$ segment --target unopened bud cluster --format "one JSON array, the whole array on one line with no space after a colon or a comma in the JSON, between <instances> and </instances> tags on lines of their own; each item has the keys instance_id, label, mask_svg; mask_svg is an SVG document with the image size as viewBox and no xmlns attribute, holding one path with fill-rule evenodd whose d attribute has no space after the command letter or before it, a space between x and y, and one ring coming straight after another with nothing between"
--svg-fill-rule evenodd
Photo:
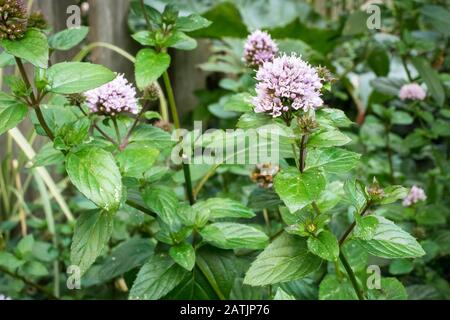
<instances>
[{"instance_id":1,"label":"unopened bud cluster","mask_svg":"<svg viewBox=\"0 0 450 320\"><path fill-rule=\"evenodd\" d=\"M303 134L308 134L314 131L318 126L318 125L315 119L312 117L306 114L297 118L297 122L300 130Z\"/></svg>"},{"instance_id":2,"label":"unopened bud cluster","mask_svg":"<svg viewBox=\"0 0 450 320\"><path fill-rule=\"evenodd\" d=\"M8 39L11 40L15 40L23 38L25 33L27 29L27 12L26 7L22 0L0 0L0 40Z\"/></svg>"},{"instance_id":3,"label":"unopened bud cluster","mask_svg":"<svg viewBox=\"0 0 450 320\"><path fill-rule=\"evenodd\" d=\"M378 201L382 200L385 196L385 192L384 191L380 186L380 185L376 179L375 177L372 184L372 185L367 188L367 192L370 197L372 201Z\"/></svg>"},{"instance_id":4,"label":"unopened bud cluster","mask_svg":"<svg viewBox=\"0 0 450 320\"><path fill-rule=\"evenodd\" d=\"M145 100L151 101L155 101L159 99L159 92L158 88L156 84L152 83L152 84L148 86L144 89L142 98Z\"/></svg>"}]
</instances>

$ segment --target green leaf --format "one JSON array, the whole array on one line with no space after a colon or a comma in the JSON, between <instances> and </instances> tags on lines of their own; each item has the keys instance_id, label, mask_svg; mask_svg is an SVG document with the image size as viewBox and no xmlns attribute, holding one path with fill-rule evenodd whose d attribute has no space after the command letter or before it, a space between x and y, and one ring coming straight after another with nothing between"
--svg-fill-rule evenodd
<instances>
[{"instance_id":1,"label":"green leaf","mask_svg":"<svg viewBox=\"0 0 450 320\"><path fill-rule=\"evenodd\" d=\"M255 216L254 212L239 202L231 199L223 198L211 198L205 201L198 202L193 206L194 210L204 212L204 214L209 216L210 219L233 218L251 218Z\"/></svg>"},{"instance_id":2,"label":"green leaf","mask_svg":"<svg viewBox=\"0 0 450 320\"><path fill-rule=\"evenodd\" d=\"M16 63L14 58L15 57L9 54L4 51L1 53L0 54L0 68L3 68L9 66L14 66Z\"/></svg>"},{"instance_id":3,"label":"green leaf","mask_svg":"<svg viewBox=\"0 0 450 320\"><path fill-rule=\"evenodd\" d=\"M28 112L28 107L24 104L13 97L3 92L0 92L0 135L13 128L17 126L26 116Z\"/></svg>"},{"instance_id":4,"label":"green leaf","mask_svg":"<svg viewBox=\"0 0 450 320\"><path fill-rule=\"evenodd\" d=\"M206 242L208 242L217 247L224 249L263 249L267 244L269 239L265 233L253 227L247 225L227 222L217 222L207 226L200 231L200 234Z\"/></svg>"},{"instance_id":5,"label":"green leaf","mask_svg":"<svg viewBox=\"0 0 450 320\"><path fill-rule=\"evenodd\" d=\"M158 53L151 49L143 49L138 52L136 59L135 68L135 75L136 81L138 88L142 90L158 79L168 68L171 60L170 56L166 53L162 52Z\"/></svg>"},{"instance_id":6,"label":"green leaf","mask_svg":"<svg viewBox=\"0 0 450 320\"><path fill-rule=\"evenodd\" d=\"M122 184L120 172L111 153L99 148L91 147L87 147L73 153L69 153L66 160L66 170L72 183L76 186L78 190L99 207L107 211L113 211L119 208L122 195Z\"/></svg>"},{"instance_id":7,"label":"green leaf","mask_svg":"<svg viewBox=\"0 0 450 320\"><path fill-rule=\"evenodd\" d=\"M29 261L22 267L22 271L28 275L28 276L39 277L47 276L49 272L43 263L36 261Z\"/></svg>"},{"instance_id":8,"label":"green leaf","mask_svg":"<svg viewBox=\"0 0 450 320\"><path fill-rule=\"evenodd\" d=\"M380 289L374 289L368 290L368 294L370 299L379 300L407 300L408 296L405 288L399 280L395 278L381 278L381 284Z\"/></svg>"},{"instance_id":9,"label":"green leaf","mask_svg":"<svg viewBox=\"0 0 450 320\"><path fill-rule=\"evenodd\" d=\"M413 57L412 62L414 66L426 84L429 91L433 98L439 106L443 107L445 100L445 93L444 88L440 80L438 72L434 69L432 67L428 61L424 58L420 57Z\"/></svg>"},{"instance_id":10,"label":"green leaf","mask_svg":"<svg viewBox=\"0 0 450 320\"><path fill-rule=\"evenodd\" d=\"M272 120L270 116L264 113L260 113L250 112L249 113L245 113L240 117L236 126L237 128L246 129L254 128L255 129L268 124L271 123Z\"/></svg>"},{"instance_id":11,"label":"green leaf","mask_svg":"<svg viewBox=\"0 0 450 320\"><path fill-rule=\"evenodd\" d=\"M133 143L124 150L118 153L116 156L117 162L118 160L120 170L123 174L123 176L139 178L142 178L145 172L151 168L157 159L159 155L159 150L149 146Z\"/></svg>"},{"instance_id":12,"label":"green leaf","mask_svg":"<svg viewBox=\"0 0 450 320\"><path fill-rule=\"evenodd\" d=\"M176 31L164 42L164 46L173 48L181 50L192 50L196 48L197 46L197 41L194 39L188 36L184 33L182 32Z\"/></svg>"},{"instance_id":13,"label":"green leaf","mask_svg":"<svg viewBox=\"0 0 450 320\"><path fill-rule=\"evenodd\" d=\"M50 86L49 91L54 93L67 94L81 93L101 86L112 81L117 75L104 66L82 62L62 62L54 65L48 69L47 76Z\"/></svg>"},{"instance_id":14,"label":"green leaf","mask_svg":"<svg viewBox=\"0 0 450 320\"><path fill-rule=\"evenodd\" d=\"M170 134L159 128L155 127L151 125L141 125L134 130L130 138L130 143L138 143L145 144L149 146L154 147L160 150L166 150L173 147L175 143L172 139Z\"/></svg>"},{"instance_id":15,"label":"green leaf","mask_svg":"<svg viewBox=\"0 0 450 320\"><path fill-rule=\"evenodd\" d=\"M154 111L148 111L144 113L144 115L145 119L150 120L156 120L154 119L161 120L162 118L162 117L158 112Z\"/></svg>"},{"instance_id":16,"label":"green leaf","mask_svg":"<svg viewBox=\"0 0 450 320\"><path fill-rule=\"evenodd\" d=\"M376 232L379 223L377 218L373 216L360 217L359 214L356 214L356 226L354 232L354 236L363 240L371 240L374 236Z\"/></svg>"},{"instance_id":17,"label":"green leaf","mask_svg":"<svg viewBox=\"0 0 450 320\"><path fill-rule=\"evenodd\" d=\"M401 275L410 273L414 268L414 264L411 260L405 259L395 259L389 266L389 272L393 275Z\"/></svg>"},{"instance_id":18,"label":"green leaf","mask_svg":"<svg viewBox=\"0 0 450 320\"><path fill-rule=\"evenodd\" d=\"M192 270L195 264L195 251L191 244L190 244L186 242L181 243L171 247L169 251L169 254L175 262L187 270L190 271Z\"/></svg>"},{"instance_id":19,"label":"green leaf","mask_svg":"<svg viewBox=\"0 0 450 320\"><path fill-rule=\"evenodd\" d=\"M360 213L367 203L367 200L365 195L365 191L359 182L355 180L347 180L344 185L344 190L346 194L346 198L348 202L354 206L356 208L358 213Z\"/></svg>"},{"instance_id":20,"label":"green leaf","mask_svg":"<svg viewBox=\"0 0 450 320\"><path fill-rule=\"evenodd\" d=\"M356 293L350 282L347 278L339 279L334 275L328 274L320 284L319 289L319 300L358 300Z\"/></svg>"},{"instance_id":21,"label":"green leaf","mask_svg":"<svg viewBox=\"0 0 450 320\"><path fill-rule=\"evenodd\" d=\"M226 37L243 38L247 37L248 31L246 25L242 21L241 15L236 6L228 2L224 2L218 4L206 12L202 14L203 17L214 22L208 27L194 32L195 37L212 38L222 38Z\"/></svg>"},{"instance_id":22,"label":"green leaf","mask_svg":"<svg viewBox=\"0 0 450 320\"><path fill-rule=\"evenodd\" d=\"M437 31L443 34L448 37L450 34L450 11L444 7L436 5L425 5L420 10L421 14L426 22L430 24Z\"/></svg>"},{"instance_id":23,"label":"green leaf","mask_svg":"<svg viewBox=\"0 0 450 320\"><path fill-rule=\"evenodd\" d=\"M8 252L2 251L0 251L0 266L3 267L12 272L14 272L25 263L25 260L21 260L19 259L14 255Z\"/></svg>"},{"instance_id":24,"label":"green leaf","mask_svg":"<svg viewBox=\"0 0 450 320\"><path fill-rule=\"evenodd\" d=\"M279 288L278 288L274 297L273 300L296 300L295 297L292 296L284 291L283 289Z\"/></svg>"},{"instance_id":25,"label":"green leaf","mask_svg":"<svg viewBox=\"0 0 450 320\"><path fill-rule=\"evenodd\" d=\"M109 256L106 257L95 271L95 275L91 275L91 271L85 274L84 279L88 277L87 282L89 282L89 278L95 278L98 284L99 283L105 282L124 274L130 270L143 265L153 254L155 245L153 243L151 239L145 239L134 237L121 243L113 249Z\"/></svg>"},{"instance_id":26,"label":"green leaf","mask_svg":"<svg viewBox=\"0 0 450 320\"><path fill-rule=\"evenodd\" d=\"M321 167L328 173L344 173L349 171L354 168L357 164L361 156L360 154L348 151L344 149L336 148L327 148L325 149L313 149L309 151L307 155L306 162L305 171L315 168L319 168Z\"/></svg>"},{"instance_id":27,"label":"green leaf","mask_svg":"<svg viewBox=\"0 0 450 320\"><path fill-rule=\"evenodd\" d=\"M191 32L196 30L205 28L210 26L212 22L205 18L195 13L194 13L187 16L179 17L176 22L175 25L175 29L186 32Z\"/></svg>"},{"instance_id":28,"label":"green leaf","mask_svg":"<svg viewBox=\"0 0 450 320\"><path fill-rule=\"evenodd\" d=\"M353 122L346 116L345 112L339 109L329 108L322 108L316 111L316 119L318 123L322 126L326 126L331 128L336 127L346 127L350 126Z\"/></svg>"},{"instance_id":29,"label":"green leaf","mask_svg":"<svg viewBox=\"0 0 450 320\"><path fill-rule=\"evenodd\" d=\"M23 38L18 40L10 40L6 39L1 41L0 44L5 50L8 53L16 57L21 58L32 64L37 67L41 68L46 69L48 65L49 55L49 48L46 36L40 31L36 29L29 29Z\"/></svg>"},{"instance_id":30,"label":"green leaf","mask_svg":"<svg viewBox=\"0 0 450 320\"><path fill-rule=\"evenodd\" d=\"M367 27L367 21L369 16L368 13L358 10L349 15L345 23L342 33L343 36L355 36L360 34L367 33L369 29Z\"/></svg>"},{"instance_id":31,"label":"green leaf","mask_svg":"<svg viewBox=\"0 0 450 320\"><path fill-rule=\"evenodd\" d=\"M64 156L62 152L58 150L57 150L53 147L53 143L49 143L45 144L39 151L33 160L33 167L47 166L51 165L60 164L64 163Z\"/></svg>"},{"instance_id":32,"label":"green leaf","mask_svg":"<svg viewBox=\"0 0 450 320\"><path fill-rule=\"evenodd\" d=\"M91 121L87 118L81 118L76 121L62 125L56 132L55 135L54 147L59 150L69 149L72 147L81 145L88 135L91 125Z\"/></svg>"},{"instance_id":33,"label":"green leaf","mask_svg":"<svg viewBox=\"0 0 450 320\"><path fill-rule=\"evenodd\" d=\"M113 225L113 215L110 213L102 211L89 211L81 214L77 221L74 232L71 248L71 255L70 253L71 264L79 267L82 274L87 271L101 253L111 237Z\"/></svg>"},{"instance_id":34,"label":"green leaf","mask_svg":"<svg viewBox=\"0 0 450 320\"><path fill-rule=\"evenodd\" d=\"M251 112L253 109L252 100L252 96L248 93L243 92L245 93L241 93L235 94L229 97L229 99L225 102L224 106L224 110L226 111L243 112Z\"/></svg>"},{"instance_id":35,"label":"green leaf","mask_svg":"<svg viewBox=\"0 0 450 320\"><path fill-rule=\"evenodd\" d=\"M322 260L308 251L306 239L293 236L284 233L273 241L256 259L248 270L243 283L254 286L261 286L294 280L302 278L315 271L320 267Z\"/></svg>"},{"instance_id":36,"label":"green leaf","mask_svg":"<svg viewBox=\"0 0 450 320\"><path fill-rule=\"evenodd\" d=\"M81 43L85 39L89 32L89 28L85 26L81 26L79 27L66 29L57 33L53 35L49 38L49 44L51 49L63 51L69 50Z\"/></svg>"},{"instance_id":37,"label":"green leaf","mask_svg":"<svg viewBox=\"0 0 450 320\"><path fill-rule=\"evenodd\" d=\"M16 248L16 254L20 257L24 258L31 253L35 242L34 239L33 235L27 235L27 236L21 239L18 244Z\"/></svg>"},{"instance_id":38,"label":"green leaf","mask_svg":"<svg viewBox=\"0 0 450 320\"><path fill-rule=\"evenodd\" d=\"M311 135L307 144L308 147L325 147L342 146L351 142L350 138L341 132L337 130L333 130L329 131L321 131L314 133Z\"/></svg>"},{"instance_id":39,"label":"green leaf","mask_svg":"<svg viewBox=\"0 0 450 320\"><path fill-rule=\"evenodd\" d=\"M301 173L295 168L289 168L280 172L275 176L274 185L276 191L291 212L295 212L303 208L312 202L318 199L322 191L324 191L326 185L326 181L325 177L321 171L316 169L311 169L302 173Z\"/></svg>"},{"instance_id":40,"label":"green leaf","mask_svg":"<svg viewBox=\"0 0 450 320\"><path fill-rule=\"evenodd\" d=\"M403 230L392 222L383 217L377 216L377 218L379 223L372 239L367 241L358 239L358 243L366 249L372 255L384 258L414 258L423 256L425 253L419 243L408 233Z\"/></svg>"},{"instance_id":41,"label":"green leaf","mask_svg":"<svg viewBox=\"0 0 450 320\"><path fill-rule=\"evenodd\" d=\"M318 235L309 237L307 241L307 245L309 250L316 255L326 260L331 261L337 261L339 254L339 245L337 240L335 236L331 232L324 230Z\"/></svg>"},{"instance_id":42,"label":"green leaf","mask_svg":"<svg viewBox=\"0 0 450 320\"><path fill-rule=\"evenodd\" d=\"M129 295L129 299L136 300L156 300L164 296L177 286L186 277L188 272L173 261L170 257L161 255L153 255L150 259L140 270L134 282Z\"/></svg>"},{"instance_id":43,"label":"green leaf","mask_svg":"<svg viewBox=\"0 0 450 320\"><path fill-rule=\"evenodd\" d=\"M370 52L368 58L367 57L367 62L369 66L379 78L380 77L386 76L389 74L390 66L390 62L388 53L386 49L385 49L381 46L375 46Z\"/></svg>"},{"instance_id":44,"label":"green leaf","mask_svg":"<svg viewBox=\"0 0 450 320\"><path fill-rule=\"evenodd\" d=\"M140 31L132 35L132 38L139 43L144 46L155 46L156 44L155 40L152 36L152 35L149 31L145 30L146 31Z\"/></svg>"},{"instance_id":45,"label":"green leaf","mask_svg":"<svg viewBox=\"0 0 450 320\"><path fill-rule=\"evenodd\" d=\"M398 200L404 199L407 195L409 191L408 189L402 186L396 185L392 186L389 186L384 189L384 196L380 203L381 204L388 204L396 202Z\"/></svg>"},{"instance_id":46,"label":"green leaf","mask_svg":"<svg viewBox=\"0 0 450 320\"><path fill-rule=\"evenodd\" d=\"M393 124L402 125L408 125L413 123L414 119L412 116L405 112L401 111L395 111L392 116L391 120Z\"/></svg>"},{"instance_id":47,"label":"green leaf","mask_svg":"<svg viewBox=\"0 0 450 320\"><path fill-rule=\"evenodd\" d=\"M156 212L163 221L169 225L173 225L177 216L176 212L179 206L179 201L176 194L173 189L166 186L160 185L153 185L155 186L150 186L144 189L142 193L142 196L145 203L152 211Z\"/></svg>"}]
</instances>

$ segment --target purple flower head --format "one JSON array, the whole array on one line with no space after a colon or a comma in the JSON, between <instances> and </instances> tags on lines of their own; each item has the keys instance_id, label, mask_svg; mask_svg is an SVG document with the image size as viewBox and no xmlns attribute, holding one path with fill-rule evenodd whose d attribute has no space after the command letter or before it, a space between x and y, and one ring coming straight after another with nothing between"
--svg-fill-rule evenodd
<instances>
[{"instance_id":1,"label":"purple flower head","mask_svg":"<svg viewBox=\"0 0 450 320\"><path fill-rule=\"evenodd\" d=\"M414 185L411 189L409 193L404 199L402 205L403 203L403 206L407 207L420 201L424 201L428 198L427 197L423 189Z\"/></svg>"},{"instance_id":2,"label":"purple flower head","mask_svg":"<svg viewBox=\"0 0 450 320\"><path fill-rule=\"evenodd\" d=\"M272 61L275 57L278 52L278 48L276 43L272 39L270 35L266 32L257 30L250 34L247 38L244 49L244 59L248 66L255 68L262 66L266 62Z\"/></svg>"},{"instance_id":3,"label":"purple flower head","mask_svg":"<svg viewBox=\"0 0 450 320\"><path fill-rule=\"evenodd\" d=\"M98 113L106 115L114 116L125 111L136 115L139 111L139 108L136 97L136 89L126 80L122 74L119 74L114 80L98 88L85 92L86 102L92 113Z\"/></svg>"},{"instance_id":4,"label":"purple flower head","mask_svg":"<svg viewBox=\"0 0 450 320\"><path fill-rule=\"evenodd\" d=\"M258 113L268 113L274 117L279 117L285 112L301 110L306 111L317 108L323 105L323 101L321 98L322 80L319 76L316 69L312 67L306 62L294 54L289 56L285 55L274 59L272 62L266 62L258 71L256 77L257 82L256 89L257 96L253 99L254 111Z\"/></svg>"},{"instance_id":5,"label":"purple flower head","mask_svg":"<svg viewBox=\"0 0 450 320\"><path fill-rule=\"evenodd\" d=\"M424 100L426 96L426 92L425 91L421 86L416 83L411 83L402 86L399 93L399 98L402 100Z\"/></svg>"}]
</instances>

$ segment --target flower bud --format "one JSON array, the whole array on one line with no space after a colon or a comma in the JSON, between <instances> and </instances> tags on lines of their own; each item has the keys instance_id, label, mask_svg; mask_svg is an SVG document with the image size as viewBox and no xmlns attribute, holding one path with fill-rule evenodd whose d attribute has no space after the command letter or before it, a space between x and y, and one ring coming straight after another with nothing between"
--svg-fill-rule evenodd
<instances>
[{"instance_id":1,"label":"flower bud","mask_svg":"<svg viewBox=\"0 0 450 320\"><path fill-rule=\"evenodd\" d=\"M27 12L26 7L22 0L0 0L0 40L8 39L9 40L15 40L23 38L25 33L27 29Z\"/></svg>"},{"instance_id":2,"label":"flower bud","mask_svg":"<svg viewBox=\"0 0 450 320\"><path fill-rule=\"evenodd\" d=\"M70 105L77 106L79 106L85 102L86 102L86 97L85 95L80 93L75 93L77 94L72 94L67 96L67 97L69 101Z\"/></svg>"},{"instance_id":3,"label":"flower bud","mask_svg":"<svg viewBox=\"0 0 450 320\"><path fill-rule=\"evenodd\" d=\"M28 20L28 27L33 28L31 27L39 29L44 30L48 28L48 23L45 17L42 13L38 11L31 14Z\"/></svg>"},{"instance_id":4,"label":"flower bud","mask_svg":"<svg viewBox=\"0 0 450 320\"><path fill-rule=\"evenodd\" d=\"M142 99L150 101L157 101L159 98L159 91L157 85L154 83L152 83L144 89Z\"/></svg>"},{"instance_id":5,"label":"flower bud","mask_svg":"<svg viewBox=\"0 0 450 320\"><path fill-rule=\"evenodd\" d=\"M174 25L178 17L179 13L175 6L169 4L168 6L167 4L162 15L163 24L164 23L168 25Z\"/></svg>"},{"instance_id":6,"label":"flower bud","mask_svg":"<svg viewBox=\"0 0 450 320\"><path fill-rule=\"evenodd\" d=\"M379 201L383 199L385 195L384 191L380 186L376 178L374 176L373 180L373 184L368 187L367 192L373 202Z\"/></svg>"},{"instance_id":7,"label":"flower bud","mask_svg":"<svg viewBox=\"0 0 450 320\"><path fill-rule=\"evenodd\" d=\"M311 116L307 114L305 114L297 118L297 122L300 129L303 134L309 134L315 130L318 126L318 125L315 119Z\"/></svg>"}]
</instances>

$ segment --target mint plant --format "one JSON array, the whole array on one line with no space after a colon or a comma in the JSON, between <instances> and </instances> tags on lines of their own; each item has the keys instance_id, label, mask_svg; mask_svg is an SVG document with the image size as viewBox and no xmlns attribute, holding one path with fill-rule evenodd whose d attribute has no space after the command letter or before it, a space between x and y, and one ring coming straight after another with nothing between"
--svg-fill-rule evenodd
<instances>
[{"instance_id":1,"label":"mint plant","mask_svg":"<svg viewBox=\"0 0 450 320\"><path fill-rule=\"evenodd\" d=\"M431 201L449 189L445 183L434 192L416 179L405 179L397 158L407 155L393 129L418 121L421 127L412 133L410 149L423 147L423 156L433 158L442 173L448 161L437 152L443 147L426 143L446 135L433 121L441 123L448 115L443 108L438 115L430 111L430 94L434 103L441 103L438 86L426 92L421 79L428 84L435 79L423 61L415 61L420 75L396 87L386 79L374 79L375 87L389 96L374 97L369 109L358 113L359 131L343 110L334 105L340 93L333 70L314 64L319 55L311 52L308 59L298 54L305 48L259 29L248 35L246 40L227 38L213 45L214 56L202 68L210 71L221 70L233 75L219 80L221 94L211 98L204 90L197 94L210 106L206 109L218 119L221 129L203 132L180 119L169 73L172 50L194 50L197 45L195 34L217 34L213 22L196 13L186 15L170 4L160 5L158 10L140 0L132 1L129 18L133 39L142 46L135 57L115 49L135 64L135 79L129 79L101 65L83 62L91 47L83 48L73 61L50 64L49 59L55 51L71 49L84 40L89 30L86 26L50 35L39 15L28 15L21 1L0 1L1 64L15 66L18 73L5 78L9 91L0 94L0 133L4 134L29 117L37 133L49 141L33 159L33 167L61 166L70 183L73 195L70 204L76 214L76 222L32 219L34 233L16 241L3 240L3 224L0 229L0 269L8 281L16 280L35 289L45 298L91 297L98 286L101 297L139 299L399 299L408 298L404 285L395 276L426 270L425 263L433 259L433 241L425 238L408 222L430 224ZM76 270L67 274L68 283L80 280L82 289L76 293L60 287L59 262L63 270ZM40 235L48 224L54 242L51 247ZM208 17L234 7L226 3L210 9ZM50 282L49 264L54 262L54 275ZM430 180L439 178L434 170L429 169ZM43 210L48 218L52 209L48 204ZM386 161L374 171L380 157Z\"/></svg>"}]
</instances>

